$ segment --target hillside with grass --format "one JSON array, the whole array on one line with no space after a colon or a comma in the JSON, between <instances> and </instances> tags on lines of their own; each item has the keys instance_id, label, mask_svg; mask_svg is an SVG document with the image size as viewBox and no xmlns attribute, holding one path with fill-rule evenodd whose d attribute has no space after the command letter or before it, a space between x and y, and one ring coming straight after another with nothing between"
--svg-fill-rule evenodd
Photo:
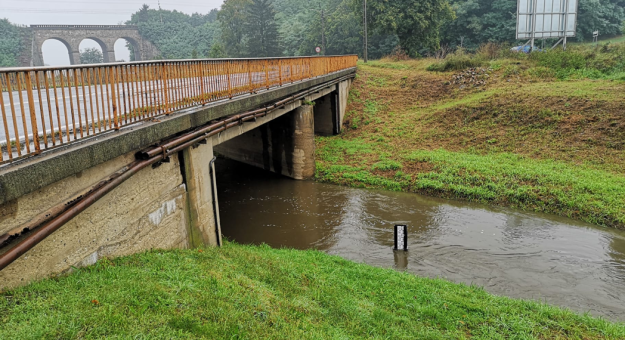
<instances>
[{"instance_id":1,"label":"hillside with grass","mask_svg":"<svg viewBox=\"0 0 625 340\"><path fill-rule=\"evenodd\" d=\"M91 267L77 270L69 276L41 281L29 286L0 294L0 339L9 339L346 339L624 339L625 325L608 322L539 303L494 296L477 287L451 283L443 280L422 278L409 274L354 263L316 251L302 251L238 245L228 243L222 248L150 252L113 260L103 260Z\"/></svg>"},{"instance_id":2,"label":"hillside with grass","mask_svg":"<svg viewBox=\"0 0 625 340\"><path fill-rule=\"evenodd\" d=\"M540 52L530 55L511 53L507 48L491 44L483 46L475 55L459 51L437 59L406 60L401 54L381 60L359 65L357 78L352 89L343 135L318 139L317 161L318 165L317 180L359 187L376 187L479 202L571 217L603 226L625 229L625 44L604 43L597 47L590 45L573 46L567 51Z\"/></svg>"}]
</instances>

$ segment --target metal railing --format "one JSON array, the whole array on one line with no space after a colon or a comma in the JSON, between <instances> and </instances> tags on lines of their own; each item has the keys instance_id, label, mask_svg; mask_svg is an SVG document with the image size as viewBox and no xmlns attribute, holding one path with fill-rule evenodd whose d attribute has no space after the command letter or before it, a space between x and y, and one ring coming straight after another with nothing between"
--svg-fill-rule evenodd
<instances>
[{"instance_id":1,"label":"metal railing","mask_svg":"<svg viewBox=\"0 0 625 340\"><path fill-rule=\"evenodd\" d=\"M0 69L0 111L2 118L0 125L0 164L12 162L68 143L163 115L169 115L179 110L257 92L286 84L317 77L355 67L357 62L357 56L333 56L327 57L274 58L270 59L227 59L163 61L51 67Z\"/></svg>"}]
</instances>

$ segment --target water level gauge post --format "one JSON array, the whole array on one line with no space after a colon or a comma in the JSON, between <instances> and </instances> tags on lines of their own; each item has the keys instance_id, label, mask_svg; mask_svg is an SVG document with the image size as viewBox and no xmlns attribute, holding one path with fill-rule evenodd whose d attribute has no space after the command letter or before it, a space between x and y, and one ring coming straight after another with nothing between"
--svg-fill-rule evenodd
<instances>
[{"instance_id":1,"label":"water level gauge post","mask_svg":"<svg viewBox=\"0 0 625 340\"><path fill-rule=\"evenodd\" d=\"M394 250L403 251L408 251L407 241L407 226L405 225L396 225L394 229Z\"/></svg>"}]
</instances>

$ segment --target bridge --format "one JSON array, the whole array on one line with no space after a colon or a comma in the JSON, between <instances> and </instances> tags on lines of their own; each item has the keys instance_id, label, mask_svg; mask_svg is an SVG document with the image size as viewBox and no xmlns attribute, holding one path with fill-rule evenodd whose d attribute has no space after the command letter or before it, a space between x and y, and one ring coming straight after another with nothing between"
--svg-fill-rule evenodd
<instances>
[{"instance_id":1,"label":"bridge","mask_svg":"<svg viewBox=\"0 0 625 340\"><path fill-rule=\"evenodd\" d=\"M217 154L300 180L312 177L315 171L315 135L332 135L340 133L351 81L355 76L356 56L260 59L177 60L56 67L17 68L0 70L0 243L0 290L65 272L76 266L89 265L104 257L116 257L155 248L191 247L222 244L214 162Z\"/></svg>"},{"instance_id":2,"label":"bridge","mask_svg":"<svg viewBox=\"0 0 625 340\"><path fill-rule=\"evenodd\" d=\"M119 39L125 39L131 46L136 61L145 61L153 59L159 54L158 49L150 42L143 38L136 26L126 25L31 25L30 29L33 35L31 61L25 65L44 66L44 62L42 50L43 43L48 40L55 40L59 41L65 45L68 51L71 65L77 65L81 64L79 47L81 42L86 39L92 40L98 43L102 50L105 63L116 62L114 48L115 42Z\"/></svg>"}]
</instances>

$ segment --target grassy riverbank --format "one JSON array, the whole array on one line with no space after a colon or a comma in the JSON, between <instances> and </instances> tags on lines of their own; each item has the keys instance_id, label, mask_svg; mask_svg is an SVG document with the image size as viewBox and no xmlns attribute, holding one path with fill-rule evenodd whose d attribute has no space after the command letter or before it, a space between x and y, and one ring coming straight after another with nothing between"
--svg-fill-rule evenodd
<instances>
[{"instance_id":1,"label":"grassy riverbank","mask_svg":"<svg viewBox=\"0 0 625 340\"><path fill-rule=\"evenodd\" d=\"M428 59L401 61L384 60L359 65L358 75L352 90L345 125L346 132L336 137L317 139L318 181L362 187L376 187L479 202L563 215L600 225L624 229L625 225L625 78L625 44L594 49L583 47L569 55L558 52L529 57L524 55L488 58L488 49L480 56L453 55L442 61ZM465 65L480 65L471 69L463 69Z\"/></svg>"},{"instance_id":2,"label":"grassy riverbank","mask_svg":"<svg viewBox=\"0 0 625 340\"><path fill-rule=\"evenodd\" d=\"M611 323L537 303L492 296L481 289L353 263L315 251L278 250L267 247L242 246L228 243L224 248L183 251L156 251L114 260L104 260L92 267L81 269L66 277L39 282L23 288L0 294L0 339L63 339L86 338L179 339L207 338L214 339L345 339L368 338L409 339L497 339L501 338L532 339L619 339L625 338L625 325Z\"/></svg>"}]
</instances>

